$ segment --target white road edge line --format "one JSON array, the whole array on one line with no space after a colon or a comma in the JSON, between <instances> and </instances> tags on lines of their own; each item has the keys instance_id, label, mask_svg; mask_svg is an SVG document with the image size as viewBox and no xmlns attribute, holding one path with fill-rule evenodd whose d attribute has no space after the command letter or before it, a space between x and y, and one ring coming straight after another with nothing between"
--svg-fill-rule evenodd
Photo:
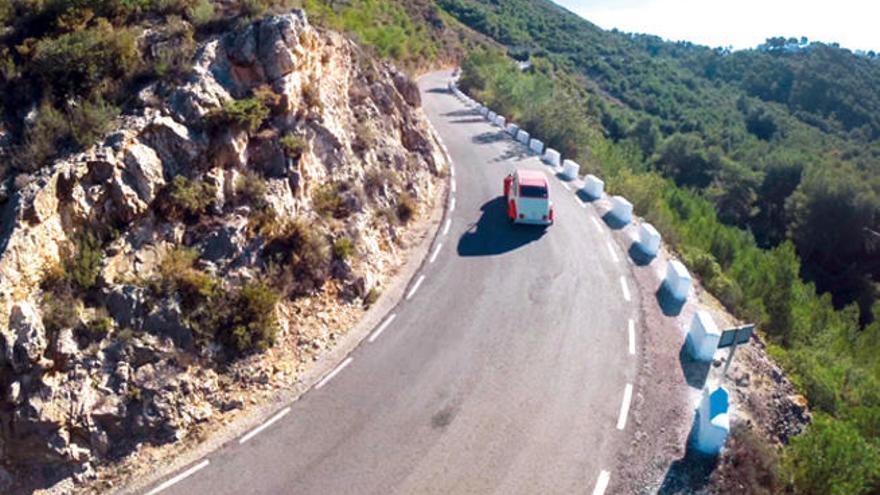
<instances>
[{"instance_id":1,"label":"white road edge line","mask_svg":"<svg viewBox=\"0 0 880 495\"><path fill-rule=\"evenodd\" d=\"M454 166L450 166L450 174L453 179L455 176L455 168Z\"/></svg>"},{"instance_id":2,"label":"white road edge line","mask_svg":"<svg viewBox=\"0 0 880 495\"><path fill-rule=\"evenodd\" d=\"M620 282L624 298L628 303L631 299L630 294L626 280L624 276L620 276Z\"/></svg>"},{"instance_id":3,"label":"white road edge line","mask_svg":"<svg viewBox=\"0 0 880 495\"><path fill-rule=\"evenodd\" d=\"M453 179L451 182L451 189L452 193L455 193L457 189L456 181Z\"/></svg>"},{"instance_id":4,"label":"white road edge line","mask_svg":"<svg viewBox=\"0 0 880 495\"><path fill-rule=\"evenodd\" d=\"M348 357L339 365L331 372L322 379L315 387L316 390L321 388L327 384L331 380L346 367L353 361L353 357Z\"/></svg>"},{"instance_id":5,"label":"white road edge line","mask_svg":"<svg viewBox=\"0 0 880 495\"><path fill-rule=\"evenodd\" d=\"M435 262L438 255L442 247L442 243L438 243L429 261L431 264Z\"/></svg>"},{"instance_id":6,"label":"white road edge line","mask_svg":"<svg viewBox=\"0 0 880 495\"><path fill-rule=\"evenodd\" d=\"M599 233L602 233L603 232L602 227L598 220L594 217L592 216L590 217L595 227Z\"/></svg>"},{"instance_id":7,"label":"white road edge line","mask_svg":"<svg viewBox=\"0 0 880 495\"><path fill-rule=\"evenodd\" d=\"M444 236L447 235L450 229L451 225L451 219L449 218L447 218L443 231L442 235Z\"/></svg>"},{"instance_id":8,"label":"white road edge line","mask_svg":"<svg viewBox=\"0 0 880 495\"><path fill-rule=\"evenodd\" d=\"M613 248L613 247L610 242L611 241L606 241L606 245L608 249L610 255L614 263L618 263L619 259Z\"/></svg>"},{"instance_id":9,"label":"white road edge line","mask_svg":"<svg viewBox=\"0 0 880 495\"><path fill-rule=\"evenodd\" d=\"M449 208L449 212L451 213L454 212L456 204L456 198L453 197L451 200Z\"/></svg>"},{"instance_id":10,"label":"white road edge line","mask_svg":"<svg viewBox=\"0 0 880 495\"><path fill-rule=\"evenodd\" d=\"M578 203L581 208L585 209L586 208L586 204L579 196L578 199Z\"/></svg>"},{"instance_id":11,"label":"white road edge line","mask_svg":"<svg viewBox=\"0 0 880 495\"><path fill-rule=\"evenodd\" d=\"M368 339L368 343L373 343L389 325L393 322L396 317L396 314L391 314L370 336Z\"/></svg>"},{"instance_id":12,"label":"white road edge line","mask_svg":"<svg viewBox=\"0 0 880 495\"><path fill-rule=\"evenodd\" d=\"M622 431L625 427L632 397L633 388L632 384L627 384L624 393L624 395L617 424L617 429Z\"/></svg>"},{"instance_id":13,"label":"white road edge line","mask_svg":"<svg viewBox=\"0 0 880 495\"><path fill-rule=\"evenodd\" d=\"M159 493L179 482L194 474L198 471L208 466L210 461L206 459L205 460L163 483L145 494L148 495L154 495Z\"/></svg>"},{"instance_id":14,"label":"white road edge line","mask_svg":"<svg viewBox=\"0 0 880 495\"><path fill-rule=\"evenodd\" d=\"M563 187L570 191L571 191L571 189L569 185L565 182L560 182Z\"/></svg>"},{"instance_id":15,"label":"white road edge line","mask_svg":"<svg viewBox=\"0 0 880 495\"><path fill-rule=\"evenodd\" d=\"M239 444L243 444L285 416L291 411L290 407L286 407L274 416L259 426L248 433L239 440Z\"/></svg>"},{"instance_id":16,"label":"white road edge line","mask_svg":"<svg viewBox=\"0 0 880 495\"><path fill-rule=\"evenodd\" d=\"M600 473L593 491L591 495L603 495L606 490L610 480L610 472L603 470Z\"/></svg>"},{"instance_id":17,"label":"white road edge line","mask_svg":"<svg viewBox=\"0 0 880 495\"><path fill-rule=\"evenodd\" d=\"M628 327L629 355L635 355L635 324L634 320L630 319L629 318Z\"/></svg>"},{"instance_id":18,"label":"white road edge line","mask_svg":"<svg viewBox=\"0 0 880 495\"><path fill-rule=\"evenodd\" d=\"M425 279L425 275L420 275L416 282L410 290L406 297L406 301L407 300L411 299Z\"/></svg>"}]
</instances>

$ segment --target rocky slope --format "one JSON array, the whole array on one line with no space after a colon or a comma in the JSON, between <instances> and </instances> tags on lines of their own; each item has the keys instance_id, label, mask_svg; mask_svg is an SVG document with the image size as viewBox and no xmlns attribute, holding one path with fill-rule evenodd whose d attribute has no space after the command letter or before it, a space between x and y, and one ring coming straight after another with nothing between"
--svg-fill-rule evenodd
<instances>
[{"instance_id":1,"label":"rocky slope","mask_svg":"<svg viewBox=\"0 0 880 495\"><path fill-rule=\"evenodd\" d=\"M181 84L156 83L140 90L133 108L97 146L60 161L17 191L3 212L0 264L0 493L44 487L72 475L77 481L92 478L95 466L116 462L146 446L179 441L225 412L241 408L246 398L239 393L254 383L273 379L263 365L265 348L275 343L294 347L301 359L313 358L334 339L327 311L340 310L351 318L381 291L381 283L400 259L400 242L409 220L434 204L446 165L420 109L418 87L391 67L374 62L345 37L311 28L303 12L263 19L207 42L197 50L193 71ZM321 307L319 331L304 329ZM300 370L294 365L280 373L290 379Z\"/></svg>"}]
</instances>

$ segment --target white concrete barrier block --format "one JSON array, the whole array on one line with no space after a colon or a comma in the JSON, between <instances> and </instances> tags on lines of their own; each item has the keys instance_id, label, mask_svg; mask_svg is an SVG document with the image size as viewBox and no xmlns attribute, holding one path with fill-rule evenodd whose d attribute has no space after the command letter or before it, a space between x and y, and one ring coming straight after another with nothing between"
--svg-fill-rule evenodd
<instances>
[{"instance_id":1,"label":"white concrete barrier block","mask_svg":"<svg viewBox=\"0 0 880 495\"><path fill-rule=\"evenodd\" d=\"M549 165L556 167L560 166L561 157L560 153L556 150L551 148L547 148L542 158L543 161Z\"/></svg>"},{"instance_id":2,"label":"white concrete barrier block","mask_svg":"<svg viewBox=\"0 0 880 495\"><path fill-rule=\"evenodd\" d=\"M480 114L485 117L488 116L489 112L489 110L486 106L482 105L480 107Z\"/></svg>"},{"instance_id":3,"label":"white concrete barrier block","mask_svg":"<svg viewBox=\"0 0 880 495\"><path fill-rule=\"evenodd\" d=\"M661 242L661 237L659 233L652 224L646 222L641 224L639 232L639 244L642 251L649 256L656 256L659 250Z\"/></svg>"},{"instance_id":4,"label":"white concrete barrier block","mask_svg":"<svg viewBox=\"0 0 880 495\"><path fill-rule=\"evenodd\" d=\"M677 260L672 260L667 265L667 271L665 281L667 287L673 298L682 301L686 300L690 292L692 281L691 276L685 266Z\"/></svg>"},{"instance_id":5,"label":"white concrete barrier block","mask_svg":"<svg viewBox=\"0 0 880 495\"><path fill-rule=\"evenodd\" d=\"M517 134L516 138L521 144L528 145L530 138L530 136L528 132L522 129L520 129Z\"/></svg>"},{"instance_id":6,"label":"white concrete barrier block","mask_svg":"<svg viewBox=\"0 0 880 495\"><path fill-rule=\"evenodd\" d=\"M687 337L687 345L690 353L693 358L699 361L708 362L712 361L721 336L721 332L714 321L712 317L707 311L699 310L694 315Z\"/></svg>"},{"instance_id":7,"label":"white concrete barrier block","mask_svg":"<svg viewBox=\"0 0 880 495\"><path fill-rule=\"evenodd\" d=\"M598 199L602 197L604 189L604 181L603 181L594 175L590 174L585 177L584 182L582 189L586 194L592 198Z\"/></svg>"},{"instance_id":8,"label":"white concrete barrier block","mask_svg":"<svg viewBox=\"0 0 880 495\"><path fill-rule=\"evenodd\" d=\"M530 150L535 153L540 154L544 151L544 142L534 138L530 140L529 145Z\"/></svg>"},{"instance_id":9,"label":"white concrete barrier block","mask_svg":"<svg viewBox=\"0 0 880 495\"><path fill-rule=\"evenodd\" d=\"M498 115L496 123L499 127L504 128L506 127L506 118L502 116Z\"/></svg>"},{"instance_id":10,"label":"white concrete barrier block","mask_svg":"<svg viewBox=\"0 0 880 495\"><path fill-rule=\"evenodd\" d=\"M506 129L507 133L514 137L514 139L519 131L519 127L516 124L512 123L508 123Z\"/></svg>"},{"instance_id":11,"label":"white concrete barrier block","mask_svg":"<svg viewBox=\"0 0 880 495\"><path fill-rule=\"evenodd\" d=\"M491 122L495 122L497 115L495 112L491 111L488 114L487 119Z\"/></svg>"},{"instance_id":12,"label":"white concrete barrier block","mask_svg":"<svg viewBox=\"0 0 880 495\"><path fill-rule=\"evenodd\" d=\"M567 159L563 161L563 175L566 179L571 180L577 179L580 169L580 165L572 160Z\"/></svg>"},{"instance_id":13,"label":"white concrete barrier block","mask_svg":"<svg viewBox=\"0 0 880 495\"><path fill-rule=\"evenodd\" d=\"M633 205L622 196L614 196L611 201L612 205L611 213L616 219L625 224L630 223L632 219Z\"/></svg>"},{"instance_id":14,"label":"white concrete barrier block","mask_svg":"<svg viewBox=\"0 0 880 495\"><path fill-rule=\"evenodd\" d=\"M708 388L703 389L702 397L696 419L697 423L694 444L695 449L702 453L709 455L718 455L725 444L730 432L730 426L733 410L730 403L728 391L722 387L717 387L710 393Z\"/></svg>"}]
</instances>

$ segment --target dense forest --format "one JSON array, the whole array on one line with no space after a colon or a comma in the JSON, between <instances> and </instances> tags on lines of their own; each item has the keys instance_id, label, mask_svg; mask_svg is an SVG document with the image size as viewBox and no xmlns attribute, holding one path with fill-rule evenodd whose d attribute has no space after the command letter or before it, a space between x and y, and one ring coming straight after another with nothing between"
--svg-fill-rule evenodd
<instances>
[{"instance_id":1,"label":"dense forest","mask_svg":"<svg viewBox=\"0 0 880 495\"><path fill-rule=\"evenodd\" d=\"M816 418L808 433L794 439L778 461L763 465L781 484L798 493L876 493L880 488L880 360L880 328L877 286L880 275L878 231L880 204L880 87L880 61L830 45L777 37L753 50L732 52L684 43L670 43L653 36L607 32L547 1L505 1L441 0L441 5L464 23L506 45L506 51L474 51L463 63L462 86L582 163L584 170L602 173L610 189L633 200L637 210L655 224L706 285L732 312L757 324L770 343L770 353L785 366L811 403ZM522 71L509 57L532 62Z\"/></svg>"}]
</instances>

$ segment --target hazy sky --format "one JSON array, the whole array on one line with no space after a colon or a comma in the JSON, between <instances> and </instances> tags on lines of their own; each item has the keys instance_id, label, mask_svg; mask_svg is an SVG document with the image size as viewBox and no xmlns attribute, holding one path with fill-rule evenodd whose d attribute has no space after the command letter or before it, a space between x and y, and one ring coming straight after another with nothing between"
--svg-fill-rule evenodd
<instances>
[{"instance_id":1,"label":"hazy sky","mask_svg":"<svg viewBox=\"0 0 880 495\"><path fill-rule=\"evenodd\" d=\"M880 0L809 0L803 1L783 0L553 0L605 29L617 28L623 31L654 34L670 40L685 40L714 47L731 45L735 48L755 47L769 37L776 36L795 37L806 36L811 40L840 43L844 48L880 51Z\"/></svg>"}]
</instances>

